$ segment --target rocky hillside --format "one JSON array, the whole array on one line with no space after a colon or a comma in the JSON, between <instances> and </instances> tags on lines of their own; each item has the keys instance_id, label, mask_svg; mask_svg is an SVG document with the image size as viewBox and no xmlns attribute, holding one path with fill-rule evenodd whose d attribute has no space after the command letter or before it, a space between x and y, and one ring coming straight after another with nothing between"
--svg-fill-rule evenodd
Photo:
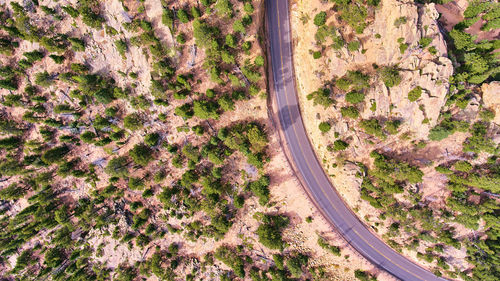
<instances>
[{"instance_id":1,"label":"rocky hillside","mask_svg":"<svg viewBox=\"0 0 500 281\"><path fill-rule=\"evenodd\" d=\"M307 130L327 173L348 204L393 247L439 274L454 278L472 278L482 280L498 276L497 272L487 272L476 256L475 243L487 241L489 251L496 240L493 212L498 211L498 163L497 159L499 139L498 114L498 51L500 44L496 37L499 5L483 1L475 1L469 5L462 3L416 3L412 1L383 0L379 1L294 1L292 27L294 35L295 73ZM487 268L495 267L496 261L489 259ZM466 173L460 165L471 165Z\"/></svg>"}]
</instances>

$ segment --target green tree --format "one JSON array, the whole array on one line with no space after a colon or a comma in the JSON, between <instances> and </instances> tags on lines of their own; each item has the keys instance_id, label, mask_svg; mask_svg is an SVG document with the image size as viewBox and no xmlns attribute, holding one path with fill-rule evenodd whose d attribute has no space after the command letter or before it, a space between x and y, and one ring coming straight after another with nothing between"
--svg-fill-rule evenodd
<instances>
[{"instance_id":1,"label":"green tree","mask_svg":"<svg viewBox=\"0 0 500 281\"><path fill-rule=\"evenodd\" d=\"M347 148L349 145L349 144L341 140L336 140L333 145L333 149L336 151L341 151L347 149Z\"/></svg>"},{"instance_id":2,"label":"green tree","mask_svg":"<svg viewBox=\"0 0 500 281\"><path fill-rule=\"evenodd\" d=\"M153 156L153 152L151 148L148 146L144 144L136 144L129 152L130 157L131 157L134 162L135 163L142 166L147 166L150 162L154 160Z\"/></svg>"},{"instance_id":3,"label":"green tree","mask_svg":"<svg viewBox=\"0 0 500 281\"><path fill-rule=\"evenodd\" d=\"M326 132L330 131L331 127L331 125L327 122L321 122L319 125L319 129L322 133L326 133Z\"/></svg>"},{"instance_id":4,"label":"green tree","mask_svg":"<svg viewBox=\"0 0 500 281\"><path fill-rule=\"evenodd\" d=\"M401 76L399 75L399 71L394 67L382 67L380 71L380 75L382 80L386 86L390 88L391 87L399 85L401 82Z\"/></svg>"},{"instance_id":5,"label":"green tree","mask_svg":"<svg viewBox=\"0 0 500 281\"><path fill-rule=\"evenodd\" d=\"M132 131L136 131L142 129L144 124L142 119L138 113L134 113L127 115L124 119L124 127L129 130Z\"/></svg>"},{"instance_id":6,"label":"green tree","mask_svg":"<svg viewBox=\"0 0 500 281\"><path fill-rule=\"evenodd\" d=\"M322 88L306 96L308 100L313 100L314 105L321 105L325 108L326 108L334 104L334 100L330 97L330 90L326 88Z\"/></svg>"},{"instance_id":7,"label":"green tree","mask_svg":"<svg viewBox=\"0 0 500 281\"><path fill-rule=\"evenodd\" d=\"M416 101L417 100L421 97L422 92L422 88L419 86L417 86L408 93L408 99L412 102Z\"/></svg>"},{"instance_id":8,"label":"green tree","mask_svg":"<svg viewBox=\"0 0 500 281\"><path fill-rule=\"evenodd\" d=\"M325 24L326 23L326 19L327 15L326 12L322 11L315 15L314 20L314 24L317 26L321 26Z\"/></svg>"},{"instance_id":9,"label":"green tree","mask_svg":"<svg viewBox=\"0 0 500 281\"><path fill-rule=\"evenodd\" d=\"M345 97L346 101L353 104L356 104L364 101L365 95L359 92L354 91L350 91L352 92L347 93Z\"/></svg>"},{"instance_id":10,"label":"green tree","mask_svg":"<svg viewBox=\"0 0 500 281\"><path fill-rule=\"evenodd\" d=\"M66 146L57 146L59 147L55 147L48 150L43 154L41 158L45 163L49 164L58 163L64 160L64 158L70 151L70 149Z\"/></svg>"},{"instance_id":11,"label":"green tree","mask_svg":"<svg viewBox=\"0 0 500 281\"><path fill-rule=\"evenodd\" d=\"M112 159L108 162L108 164L105 169L105 171L108 175L116 177L123 177L121 178L127 177L129 173L128 170L128 162L127 157L123 156L119 157L116 157Z\"/></svg>"},{"instance_id":12,"label":"green tree","mask_svg":"<svg viewBox=\"0 0 500 281\"><path fill-rule=\"evenodd\" d=\"M218 16L221 17L227 17L231 18L233 15L233 11L231 2L228 0L218 0L215 5L214 7Z\"/></svg>"},{"instance_id":13,"label":"green tree","mask_svg":"<svg viewBox=\"0 0 500 281\"><path fill-rule=\"evenodd\" d=\"M342 107L341 109L341 113L343 117L347 117L355 119L359 117L359 112L357 108L353 106L349 106L347 107Z\"/></svg>"}]
</instances>

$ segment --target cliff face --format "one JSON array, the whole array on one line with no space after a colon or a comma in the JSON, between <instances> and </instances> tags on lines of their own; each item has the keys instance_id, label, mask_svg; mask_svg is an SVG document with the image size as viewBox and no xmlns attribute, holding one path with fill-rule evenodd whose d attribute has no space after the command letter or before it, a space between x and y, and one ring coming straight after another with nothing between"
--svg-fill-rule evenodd
<instances>
[{"instance_id":1,"label":"cliff face","mask_svg":"<svg viewBox=\"0 0 500 281\"><path fill-rule=\"evenodd\" d=\"M440 109L444 105L449 86L448 80L454 71L451 62L447 57L447 51L446 44L436 22L439 16L433 3L420 8L408 1L383 0L376 11L373 21L358 38L362 46L359 51L349 52L346 47L339 51L329 50L326 55L330 61L326 70L339 77L345 74L348 70L359 69L363 70L372 68L373 63L379 66L388 65L396 65L400 70L401 84L387 89L380 80L374 80L365 100L376 102L376 111L371 111L369 102L360 113L363 118L391 116L403 122L402 128L412 132L415 138L424 138L427 134L429 129L436 124ZM418 85L422 88L423 92L420 98L414 102L408 101L407 94ZM432 39L430 46L434 54L423 48L419 42L423 37ZM401 46L405 44L407 49L402 53ZM421 123L427 118L429 122Z\"/></svg>"}]
</instances>

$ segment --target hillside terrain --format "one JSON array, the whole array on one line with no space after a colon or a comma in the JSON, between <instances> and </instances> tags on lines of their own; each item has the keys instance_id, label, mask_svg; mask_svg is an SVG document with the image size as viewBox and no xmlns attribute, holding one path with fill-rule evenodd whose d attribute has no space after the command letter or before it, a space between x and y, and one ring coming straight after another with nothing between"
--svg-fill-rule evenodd
<instances>
[{"instance_id":1,"label":"hillside terrain","mask_svg":"<svg viewBox=\"0 0 500 281\"><path fill-rule=\"evenodd\" d=\"M58 0L0 0L0 275L2 280L392 280L391 276L366 260L325 221L296 178L283 150L277 124L272 121L271 92L266 38L264 0ZM319 159L344 200L387 244L438 275L459 280L498 280L500 179L499 145L500 141L500 4L486 1L330 0L291 0L295 73L303 119Z\"/></svg>"},{"instance_id":2,"label":"hillside terrain","mask_svg":"<svg viewBox=\"0 0 500 281\"><path fill-rule=\"evenodd\" d=\"M1 97L0 136L0 275L3 280L306 280L354 280L356 276L368 276L368 271L384 279L390 279L351 249L320 216L293 175L279 144L276 130L268 117L263 1L204 0L200 1L93 1L28 1L4 1L0 7L0 91Z\"/></svg>"},{"instance_id":3,"label":"hillside terrain","mask_svg":"<svg viewBox=\"0 0 500 281\"><path fill-rule=\"evenodd\" d=\"M438 275L467 280L496 280L500 277L498 270L498 223L500 175L498 156L500 139L499 106L500 67L498 52L500 48L499 4L486 1L406 1L391 0L371 1L298 1L292 5L292 30L294 34L294 57L296 80L305 124L316 152L333 184L358 216L392 247Z\"/></svg>"}]
</instances>

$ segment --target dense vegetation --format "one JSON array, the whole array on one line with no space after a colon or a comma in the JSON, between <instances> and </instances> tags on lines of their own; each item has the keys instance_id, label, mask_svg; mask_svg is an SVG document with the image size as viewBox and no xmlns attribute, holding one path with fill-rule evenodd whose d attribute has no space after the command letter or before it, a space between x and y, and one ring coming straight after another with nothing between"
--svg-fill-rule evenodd
<instances>
[{"instance_id":1,"label":"dense vegetation","mask_svg":"<svg viewBox=\"0 0 500 281\"><path fill-rule=\"evenodd\" d=\"M169 243L176 236L189 243L223 240L252 197L265 209L273 204L269 188L270 178L266 173L268 138L265 125L252 119L227 121L225 115L237 115L240 107L250 100L265 96L263 73L264 58L261 54L255 28L250 28L255 19L253 1L204 0L198 5L180 7L175 1L162 1L163 16L157 26L148 20L143 0L132 7L130 3L120 2L131 21L114 23L102 2L86 0L75 5L52 3L48 8L37 1L13 2L0 8L1 29L0 33L2 113L0 120L0 173L3 185L0 191L0 248L2 273L15 279L90 280L134 280L153 275L162 280L193 280L214 264L214 257L232 270L220 273L222 281L250 275L255 280L268 280L277 276L285 280L291 276L300 276L308 257L294 253L281 255L287 265L263 270L253 266L251 245L226 245L199 258L186 255L183 243ZM82 53L95 54L96 48L93 35L98 33L105 37L124 62L138 49L152 69L105 71L93 67L91 55L80 60ZM255 234L267 248L283 250L287 245L280 236L289 223L286 215L255 215L261 225ZM99 260L110 240L132 251L144 252L144 258L134 263L126 261L115 267ZM188 59L181 57L189 40L205 50L202 63L185 67ZM168 28L176 40L172 45L165 44L159 28ZM23 41L35 42L39 48L20 51ZM75 27L65 35L63 25ZM144 90L144 74L150 87ZM7 259L14 257L11 269ZM193 270L185 270L193 264Z\"/></svg>"}]
</instances>

